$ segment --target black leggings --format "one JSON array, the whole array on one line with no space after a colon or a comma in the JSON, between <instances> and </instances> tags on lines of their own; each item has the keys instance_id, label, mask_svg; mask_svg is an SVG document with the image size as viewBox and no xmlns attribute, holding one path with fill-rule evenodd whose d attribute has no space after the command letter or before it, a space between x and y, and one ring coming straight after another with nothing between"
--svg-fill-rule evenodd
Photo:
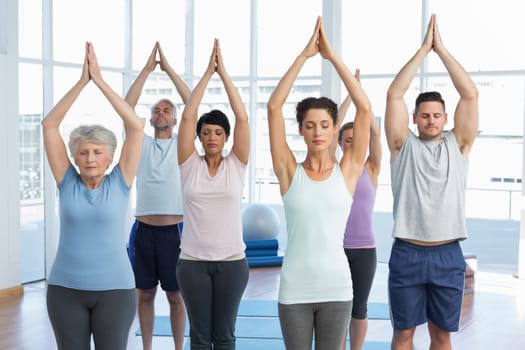
<instances>
[{"instance_id":1,"label":"black leggings","mask_svg":"<svg viewBox=\"0 0 525 350\"><path fill-rule=\"evenodd\" d=\"M127 289L100 291L90 291L78 290L50 284L47 288L47 310L56 339L58 350L89 350L92 334L96 350L126 350L130 328L135 317L137 301L135 289Z\"/></svg>"},{"instance_id":2,"label":"black leggings","mask_svg":"<svg viewBox=\"0 0 525 350\"><path fill-rule=\"evenodd\" d=\"M204 349L224 350L235 349L235 323L240 302L248 281L249 269L246 259L231 261L197 261L180 259L177 271L177 277L188 314L190 329L191 350Z\"/></svg>"},{"instance_id":3,"label":"black leggings","mask_svg":"<svg viewBox=\"0 0 525 350\"><path fill-rule=\"evenodd\" d=\"M376 248L354 248L350 249L344 249L349 263L353 287L353 297L352 318L359 319L367 319L367 308L368 300L375 274L377 265Z\"/></svg>"}]
</instances>

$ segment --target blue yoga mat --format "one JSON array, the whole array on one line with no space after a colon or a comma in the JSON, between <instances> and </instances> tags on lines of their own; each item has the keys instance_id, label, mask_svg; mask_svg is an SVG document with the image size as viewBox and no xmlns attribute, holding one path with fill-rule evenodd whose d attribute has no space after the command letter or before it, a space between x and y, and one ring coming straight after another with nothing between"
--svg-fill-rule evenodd
<instances>
[{"instance_id":1,"label":"blue yoga mat","mask_svg":"<svg viewBox=\"0 0 525 350\"><path fill-rule=\"evenodd\" d=\"M277 256L279 250L275 249L246 249L245 253L247 257L262 257L262 256L266 257Z\"/></svg>"},{"instance_id":2,"label":"blue yoga mat","mask_svg":"<svg viewBox=\"0 0 525 350\"><path fill-rule=\"evenodd\" d=\"M276 266L281 266L282 264L283 257L281 256L248 256L246 257L249 267L255 267Z\"/></svg>"},{"instance_id":3,"label":"blue yoga mat","mask_svg":"<svg viewBox=\"0 0 525 350\"><path fill-rule=\"evenodd\" d=\"M241 338L254 338L277 339L281 339L282 337L280 326L279 319L275 317L237 317L235 336ZM156 316L154 322L153 336L172 336L172 333L170 323L169 316ZM189 326L186 322L185 336L189 337ZM135 333L138 336L142 335L139 328Z\"/></svg>"},{"instance_id":4,"label":"blue yoga mat","mask_svg":"<svg viewBox=\"0 0 525 350\"><path fill-rule=\"evenodd\" d=\"M245 240L246 248L247 250L256 249L278 249L279 245L278 240L276 239L261 239L259 240Z\"/></svg>"},{"instance_id":5,"label":"blue yoga mat","mask_svg":"<svg viewBox=\"0 0 525 350\"><path fill-rule=\"evenodd\" d=\"M242 300L238 312L238 316L251 317L278 317L278 312L277 301L273 300ZM368 318L371 319L390 320L390 313L388 303L368 303Z\"/></svg>"},{"instance_id":6,"label":"blue yoga mat","mask_svg":"<svg viewBox=\"0 0 525 350\"><path fill-rule=\"evenodd\" d=\"M257 331L255 336L251 335L253 333L250 328L244 326L251 327L252 322L248 319L253 318L258 319L257 327L265 327L262 332L265 338L280 338L280 327L278 321L278 312L277 301L273 300L241 300L238 312L237 331L237 337L262 337ZM390 320L389 307L387 303L368 303L368 318L371 320ZM154 333L156 335L171 336L171 330L168 316L155 316ZM135 334L140 335L140 328ZM265 318L272 319L264 321Z\"/></svg>"},{"instance_id":7,"label":"blue yoga mat","mask_svg":"<svg viewBox=\"0 0 525 350\"><path fill-rule=\"evenodd\" d=\"M236 349L241 350L285 350L284 344L280 327L279 320L277 317L255 317L238 317L236 325ZM153 334L155 336L171 336L171 330L169 316L156 316ZM366 341L363 348L365 350L390 350L390 341ZM190 349L190 340L186 339L184 349ZM185 337L189 337L189 327L186 325L185 333ZM140 330L137 330L136 335L140 336Z\"/></svg>"},{"instance_id":8,"label":"blue yoga mat","mask_svg":"<svg viewBox=\"0 0 525 350\"><path fill-rule=\"evenodd\" d=\"M282 339L257 339L237 338L236 343L236 350L285 350L284 343ZM365 342L363 349L365 350L390 350L390 342L369 341L371 342ZM187 339L183 350L190 350L190 341ZM347 348L349 348L349 342L347 342Z\"/></svg>"}]
</instances>

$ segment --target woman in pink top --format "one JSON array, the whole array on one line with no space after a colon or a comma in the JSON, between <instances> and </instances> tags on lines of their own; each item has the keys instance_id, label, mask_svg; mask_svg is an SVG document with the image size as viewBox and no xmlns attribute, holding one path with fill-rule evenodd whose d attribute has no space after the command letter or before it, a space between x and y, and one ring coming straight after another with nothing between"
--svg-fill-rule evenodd
<instances>
[{"instance_id":1,"label":"woman in pink top","mask_svg":"<svg viewBox=\"0 0 525 350\"><path fill-rule=\"evenodd\" d=\"M378 180L378 176L380 171L382 154L379 127L375 119L371 117L369 147L369 153L364 165L363 172L356 185L351 211L348 218L344 238L344 246L352 277L353 297L352 311L349 329L350 335L350 350L362 350L367 330L367 307L369 295L375 274L377 262L375 237L372 225L372 217ZM343 153L351 146L354 134L353 122L347 122L342 125L339 131L338 143ZM339 108L339 120L342 121L352 101L349 94ZM360 82L360 71L356 70L355 78ZM346 341L341 348L346 350Z\"/></svg>"},{"instance_id":2,"label":"woman in pink top","mask_svg":"<svg viewBox=\"0 0 525 350\"><path fill-rule=\"evenodd\" d=\"M181 252L177 274L178 280L187 309L190 328L191 349L235 349L235 322L240 301L248 280L249 270L244 252L245 246L242 235L241 209L244 181L250 148L248 116L240 96L225 69L218 40L215 39L208 67L187 102L181 118L178 136L178 157L181 173L181 185L183 192L184 230L181 240ZM235 124L232 149L227 155L223 154L224 147L230 135L230 124L225 114L217 109L204 114L197 120L198 109L207 86L214 73L218 74L224 85L235 119ZM195 132L201 144L205 155L199 155L195 146Z\"/></svg>"}]
</instances>

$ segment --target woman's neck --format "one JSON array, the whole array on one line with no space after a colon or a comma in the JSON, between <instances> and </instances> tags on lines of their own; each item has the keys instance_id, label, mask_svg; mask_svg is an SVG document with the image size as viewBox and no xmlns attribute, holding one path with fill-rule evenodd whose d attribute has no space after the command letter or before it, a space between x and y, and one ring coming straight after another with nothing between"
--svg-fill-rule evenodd
<instances>
[{"instance_id":1,"label":"woman's neck","mask_svg":"<svg viewBox=\"0 0 525 350\"><path fill-rule=\"evenodd\" d=\"M206 154L205 153L204 158L207 164L208 170L210 175L213 176L216 174L217 170L223 159L222 154L218 153L217 154L209 155L211 154Z\"/></svg>"},{"instance_id":2,"label":"woman's neck","mask_svg":"<svg viewBox=\"0 0 525 350\"><path fill-rule=\"evenodd\" d=\"M85 185L87 189L92 190L98 188L102 182L104 176L89 177L85 177L81 174L80 176L82 181Z\"/></svg>"},{"instance_id":3,"label":"woman's neck","mask_svg":"<svg viewBox=\"0 0 525 350\"><path fill-rule=\"evenodd\" d=\"M307 156L303 162L303 166L308 172L312 172L321 174L326 172L331 171L335 163L334 159L326 152L321 153L317 154L312 153L308 153Z\"/></svg>"}]
</instances>

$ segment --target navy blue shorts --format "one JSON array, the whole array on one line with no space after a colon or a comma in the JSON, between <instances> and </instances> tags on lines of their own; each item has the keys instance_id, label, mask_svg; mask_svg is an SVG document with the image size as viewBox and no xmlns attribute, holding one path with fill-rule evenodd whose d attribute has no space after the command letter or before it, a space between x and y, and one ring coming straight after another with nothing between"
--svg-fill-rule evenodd
<instances>
[{"instance_id":1,"label":"navy blue shorts","mask_svg":"<svg viewBox=\"0 0 525 350\"><path fill-rule=\"evenodd\" d=\"M389 277L388 281L389 297L392 324L394 329L399 330L409 329L431 320L436 326L445 331L452 332L458 330L463 296L464 283L466 264L458 241L438 246L420 246L396 239L393 245L389 262Z\"/></svg>"},{"instance_id":2,"label":"navy blue shorts","mask_svg":"<svg viewBox=\"0 0 525 350\"><path fill-rule=\"evenodd\" d=\"M143 289L151 289L157 286L159 281L162 289L166 291L177 291L180 289L176 277L176 271L180 253L180 235L179 224L164 226L154 226L139 222L137 228L134 240L134 253L133 266L136 288Z\"/></svg>"}]
</instances>

